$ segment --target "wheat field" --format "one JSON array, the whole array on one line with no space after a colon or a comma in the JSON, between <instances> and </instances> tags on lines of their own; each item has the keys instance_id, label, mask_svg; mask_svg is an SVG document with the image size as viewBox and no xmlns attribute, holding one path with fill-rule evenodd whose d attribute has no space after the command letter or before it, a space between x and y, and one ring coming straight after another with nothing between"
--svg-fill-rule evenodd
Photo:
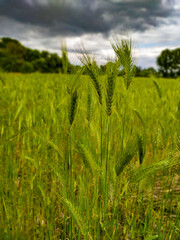
<instances>
[{"instance_id":1,"label":"wheat field","mask_svg":"<svg viewBox=\"0 0 180 240\"><path fill-rule=\"evenodd\" d=\"M179 97L180 87L179 79L134 78L129 86L124 84L124 79L113 75L113 71L104 76L87 76L80 73L75 76L55 74L31 74L27 75L13 74L1 74L0 91L0 239L115 239L148 239L178 239L179 233L179 171L180 149L180 101Z\"/></svg>"}]
</instances>

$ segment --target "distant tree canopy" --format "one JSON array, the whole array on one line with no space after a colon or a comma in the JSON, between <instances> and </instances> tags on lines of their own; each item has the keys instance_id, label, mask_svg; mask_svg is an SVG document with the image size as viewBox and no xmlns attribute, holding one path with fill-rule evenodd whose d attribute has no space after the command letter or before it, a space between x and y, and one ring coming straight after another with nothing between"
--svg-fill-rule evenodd
<instances>
[{"instance_id":1,"label":"distant tree canopy","mask_svg":"<svg viewBox=\"0 0 180 240\"><path fill-rule=\"evenodd\" d=\"M78 70L80 66L75 66L70 63L68 59L66 43L62 42L61 49L62 53L62 57L60 57L55 53L50 53L46 51L33 50L24 46L18 41L14 39L8 38L0 38L0 71L9 72L13 72L30 73L34 72L49 73L62 73L75 74ZM157 64L159 67L159 71L153 68L149 68L143 69L139 67L136 67L136 77L148 77L151 75L167 77L176 77L180 76L180 48L172 50L167 49L161 52L160 56L157 59ZM106 62L108 63L99 67L95 61L93 63L97 71L103 76L106 72L109 64L115 64L111 62ZM119 68L119 76L123 76L124 72Z\"/></svg>"},{"instance_id":2,"label":"distant tree canopy","mask_svg":"<svg viewBox=\"0 0 180 240\"><path fill-rule=\"evenodd\" d=\"M148 77L152 75L156 76L157 78L159 75L159 73L155 68L151 67L143 69L140 67L136 67L136 77Z\"/></svg>"},{"instance_id":3,"label":"distant tree canopy","mask_svg":"<svg viewBox=\"0 0 180 240\"><path fill-rule=\"evenodd\" d=\"M159 66L159 70L163 77L175 77L180 76L180 48L175 48L177 49L171 50L167 49L162 51L160 55L157 59L157 65Z\"/></svg>"},{"instance_id":4,"label":"distant tree canopy","mask_svg":"<svg viewBox=\"0 0 180 240\"><path fill-rule=\"evenodd\" d=\"M63 50L62 58L60 58L57 54L53 53L49 53L48 51L44 51L40 52L39 50L33 50L29 48L24 47L19 41L9 38L1 38L0 41L0 68L2 71L9 72L16 72L29 73L34 72L49 73L56 73L60 72L65 73L73 73L77 71L77 66L73 66L69 61L67 55L67 50L65 47ZM65 61L64 58L64 54L65 56Z\"/></svg>"}]
</instances>

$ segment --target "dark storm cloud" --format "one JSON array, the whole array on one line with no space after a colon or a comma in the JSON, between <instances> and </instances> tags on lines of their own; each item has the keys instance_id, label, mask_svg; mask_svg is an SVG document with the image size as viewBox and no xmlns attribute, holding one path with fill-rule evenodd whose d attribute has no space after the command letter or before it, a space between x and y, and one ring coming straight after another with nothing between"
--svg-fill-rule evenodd
<instances>
[{"instance_id":1,"label":"dark storm cloud","mask_svg":"<svg viewBox=\"0 0 180 240\"><path fill-rule=\"evenodd\" d=\"M176 14L171 0L133 0L78 0L23 0L0 0L0 16L2 16L20 23L33 25L38 27L48 29L45 34L53 36L60 35L64 36L71 35L81 35L87 33L98 33L107 34L112 30L115 32L128 30L137 31L143 31L147 29L151 26L157 26L162 23L167 18L173 14Z\"/></svg>"}]
</instances>

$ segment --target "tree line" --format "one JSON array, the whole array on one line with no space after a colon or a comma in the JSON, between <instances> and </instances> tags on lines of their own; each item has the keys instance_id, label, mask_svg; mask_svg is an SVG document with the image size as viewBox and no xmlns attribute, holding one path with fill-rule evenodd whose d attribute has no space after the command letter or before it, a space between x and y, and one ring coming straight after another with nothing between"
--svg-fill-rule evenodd
<instances>
[{"instance_id":1,"label":"tree line","mask_svg":"<svg viewBox=\"0 0 180 240\"><path fill-rule=\"evenodd\" d=\"M54 53L50 53L47 51L43 51L35 50L28 48L24 47L20 42L14 39L8 38L4 38L0 39L0 69L5 72L13 72L30 73L34 72L49 73L75 73L77 70L77 66L72 65L69 61L67 55L67 50L65 45L62 45L62 57L59 57L58 54Z\"/></svg>"},{"instance_id":2,"label":"tree line","mask_svg":"<svg viewBox=\"0 0 180 240\"><path fill-rule=\"evenodd\" d=\"M31 73L33 72L50 73L54 73L75 74L80 67L81 66L73 65L70 63L68 58L66 44L63 42L61 48L62 54L60 58L57 53L50 53L46 51L33 50L24 46L18 41L14 39L8 38L0 38L0 71L9 72ZM180 48L172 50L167 49L161 52L157 59L158 70L151 67L149 68L143 69L137 66L136 67L136 77L148 77L149 75L153 75L161 77L176 77L180 76ZM105 65L100 65L99 68L95 62L97 70L100 74L104 75L109 64L113 64L109 62ZM119 70L119 76L123 76L123 71Z\"/></svg>"}]
</instances>

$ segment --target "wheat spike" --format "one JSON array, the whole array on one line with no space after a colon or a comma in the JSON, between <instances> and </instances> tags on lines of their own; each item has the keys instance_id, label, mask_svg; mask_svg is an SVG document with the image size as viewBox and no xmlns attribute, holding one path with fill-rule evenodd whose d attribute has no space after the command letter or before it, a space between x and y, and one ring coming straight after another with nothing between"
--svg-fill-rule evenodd
<instances>
[{"instance_id":1,"label":"wheat spike","mask_svg":"<svg viewBox=\"0 0 180 240\"><path fill-rule=\"evenodd\" d=\"M120 159L117 163L115 168L117 176L119 176L124 169L129 163L132 160L136 153L137 149L137 138L135 138L131 141L129 140L126 145L125 149L123 151L122 157Z\"/></svg>"},{"instance_id":2,"label":"wheat spike","mask_svg":"<svg viewBox=\"0 0 180 240\"><path fill-rule=\"evenodd\" d=\"M85 71L89 76L95 89L97 93L100 105L102 105L102 97L101 86L98 79L98 75L97 73L95 64L94 59L90 58L91 57L84 53L82 53L82 57L79 57L80 60L84 66L85 70Z\"/></svg>"},{"instance_id":3,"label":"wheat spike","mask_svg":"<svg viewBox=\"0 0 180 240\"><path fill-rule=\"evenodd\" d=\"M179 167L180 165L180 153L173 153L159 161L160 162L156 162L148 166L143 167L139 170L133 174L132 181L133 182L138 182L147 177L149 177L157 173L158 172L163 172L165 176L165 174L169 171L168 170L174 167Z\"/></svg>"},{"instance_id":4,"label":"wheat spike","mask_svg":"<svg viewBox=\"0 0 180 240\"><path fill-rule=\"evenodd\" d=\"M121 66L123 67L124 75L123 74L124 81L126 88L127 89L128 89L130 85L135 74L135 70L136 70L135 66L133 62L132 51L132 42L133 41L129 40L122 39L120 43L116 37L114 43L112 43L112 47L115 52L117 56Z\"/></svg>"},{"instance_id":5,"label":"wheat spike","mask_svg":"<svg viewBox=\"0 0 180 240\"><path fill-rule=\"evenodd\" d=\"M77 146L77 150L79 154L83 160L85 166L89 171L92 176L94 176L98 173L99 169L99 168L95 160L93 155L89 149L88 147L81 143L80 142Z\"/></svg>"},{"instance_id":6,"label":"wheat spike","mask_svg":"<svg viewBox=\"0 0 180 240\"><path fill-rule=\"evenodd\" d=\"M106 111L108 116L110 116L112 112L113 97L114 93L115 85L115 81L117 74L117 64L115 63L111 63L108 69L107 70L107 80L106 97Z\"/></svg>"},{"instance_id":7,"label":"wheat spike","mask_svg":"<svg viewBox=\"0 0 180 240\"><path fill-rule=\"evenodd\" d=\"M85 238L86 239L91 239L91 240L93 239L89 232L88 233L87 224L85 220L81 215L73 203L68 199L64 196L62 196L62 198L64 205L68 211L70 211L72 217L78 226L82 234Z\"/></svg>"},{"instance_id":8,"label":"wheat spike","mask_svg":"<svg viewBox=\"0 0 180 240\"><path fill-rule=\"evenodd\" d=\"M75 91L71 94L71 99L69 109L69 116L68 114L70 126L73 124L75 117L77 106L78 95L77 94L77 90L73 90Z\"/></svg>"}]
</instances>

